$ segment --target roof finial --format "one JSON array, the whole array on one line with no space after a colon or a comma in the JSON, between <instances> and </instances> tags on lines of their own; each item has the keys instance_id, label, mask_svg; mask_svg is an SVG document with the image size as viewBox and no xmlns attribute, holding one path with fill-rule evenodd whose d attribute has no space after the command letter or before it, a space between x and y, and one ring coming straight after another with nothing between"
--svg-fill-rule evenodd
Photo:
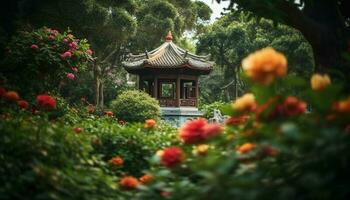
<instances>
[{"instance_id":1,"label":"roof finial","mask_svg":"<svg viewBox=\"0 0 350 200\"><path fill-rule=\"evenodd\" d=\"M173 37L171 31L169 31L165 39L166 39L167 42L169 42L173 40Z\"/></svg>"}]
</instances>

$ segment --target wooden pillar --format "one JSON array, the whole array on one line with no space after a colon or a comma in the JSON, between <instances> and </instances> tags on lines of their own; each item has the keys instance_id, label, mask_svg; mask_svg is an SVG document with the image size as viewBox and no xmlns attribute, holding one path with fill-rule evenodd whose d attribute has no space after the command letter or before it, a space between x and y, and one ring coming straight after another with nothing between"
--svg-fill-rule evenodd
<instances>
[{"instance_id":1,"label":"wooden pillar","mask_svg":"<svg viewBox=\"0 0 350 200\"><path fill-rule=\"evenodd\" d=\"M143 92L143 80L140 74L138 77L138 86L139 90L142 90Z\"/></svg>"},{"instance_id":2,"label":"wooden pillar","mask_svg":"<svg viewBox=\"0 0 350 200\"><path fill-rule=\"evenodd\" d=\"M196 98L195 107L198 107L199 91L198 81L198 77L196 77L195 81L196 91L195 89L195 94Z\"/></svg>"},{"instance_id":3,"label":"wooden pillar","mask_svg":"<svg viewBox=\"0 0 350 200\"><path fill-rule=\"evenodd\" d=\"M154 77L154 81L153 96L154 98L158 99L158 94L157 96L158 92L158 78L156 77Z\"/></svg>"},{"instance_id":4,"label":"wooden pillar","mask_svg":"<svg viewBox=\"0 0 350 200\"><path fill-rule=\"evenodd\" d=\"M180 89L181 85L180 81L180 77L178 74L176 81L176 106L179 107L180 107Z\"/></svg>"}]
</instances>

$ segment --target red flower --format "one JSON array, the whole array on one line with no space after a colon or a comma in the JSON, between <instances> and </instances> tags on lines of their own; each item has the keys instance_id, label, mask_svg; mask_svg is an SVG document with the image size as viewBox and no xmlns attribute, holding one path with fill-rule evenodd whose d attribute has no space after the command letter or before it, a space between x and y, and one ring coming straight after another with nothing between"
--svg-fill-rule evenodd
<instances>
[{"instance_id":1,"label":"red flower","mask_svg":"<svg viewBox=\"0 0 350 200\"><path fill-rule=\"evenodd\" d=\"M72 73L67 73L67 75L66 75L68 79L73 80L75 77L76 76Z\"/></svg>"},{"instance_id":2,"label":"red flower","mask_svg":"<svg viewBox=\"0 0 350 200\"><path fill-rule=\"evenodd\" d=\"M105 114L106 116L111 117L113 116L113 112L111 111L106 111Z\"/></svg>"},{"instance_id":3,"label":"red flower","mask_svg":"<svg viewBox=\"0 0 350 200\"><path fill-rule=\"evenodd\" d=\"M33 49L38 49L40 47L38 45L34 44L32 44L30 48Z\"/></svg>"},{"instance_id":4,"label":"red flower","mask_svg":"<svg viewBox=\"0 0 350 200\"><path fill-rule=\"evenodd\" d=\"M77 127L73 129L75 133L81 133L82 129L83 128Z\"/></svg>"},{"instance_id":5,"label":"red flower","mask_svg":"<svg viewBox=\"0 0 350 200\"><path fill-rule=\"evenodd\" d=\"M29 103L28 102L24 100L19 100L21 101L17 101L17 105L21 108L23 109L27 109L29 107Z\"/></svg>"},{"instance_id":6,"label":"red flower","mask_svg":"<svg viewBox=\"0 0 350 200\"><path fill-rule=\"evenodd\" d=\"M48 95L38 95L36 99L38 105L43 108L46 109L52 109L56 108L56 104L57 106L56 100L52 97Z\"/></svg>"},{"instance_id":7,"label":"red flower","mask_svg":"<svg viewBox=\"0 0 350 200\"><path fill-rule=\"evenodd\" d=\"M6 92L3 96L6 100L11 101L17 101L19 100L19 96L17 92L13 91L10 91Z\"/></svg>"},{"instance_id":8,"label":"red flower","mask_svg":"<svg viewBox=\"0 0 350 200\"><path fill-rule=\"evenodd\" d=\"M242 115L238 117L232 117L228 118L225 122L226 125L239 125L244 123L248 120L248 116L244 115Z\"/></svg>"},{"instance_id":9,"label":"red flower","mask_svg":"<svg viewBox=\"0 0 350 200\"><path fill-rule=\"evenodd\" d=\"M5 88L1 87L0 88L0 97L4 96L6 93L7 92Z\"/></svg>"},{"instance_id":10,"label":"red flower","mask_svg":"<svg viewBox=\"0 0 350 200\"><path fill-rule=\"evenodd\" d=\"M161 163L167 167L170 168L172 168L183 162L185 158L185 155L181 148L175 147L169 147L165 149L164 149L163 153L161 156Z\"/></svg>"},{"instance_id":11,"label":"red flower","mask_svg":"<svg viewBox=\"0 0 350 200\"><path fill-rule=\"evenodd\" d=\"M94 111L94 106L91 104L89 104L88 108L88 112L91 113L95 112Z\"/></svg>"},{"instance_id":12,"label":"red flower","mask_svg":"<svg viewBox=\"0 0 350 200\"><path fill-rule=\"evenodd\" d=\"M125 176L127 177L123 177L120 181L120 186L125 189L136 189L139 184L139 182L135 177L131 176Z\"/></svg>"},{"instance_id":13,"label":"red flower","mask_svg":"<svg viewBox=\"0 0 350 200\"><path fill-rule=\"evenodd\" d=\"M218 124L208 124L207 120L202 118L199 118L199 119L188 122L180 129L180 133L179 134L181 138L185 143L190 144L198 143L202 142L210 137L214 136L218 134L222 131L222 127Z\"/></svg>"},{"instance_id":14,"label":"red flower","mask_svg":"<svg viewBox=\"0 0 350 200\"><path fill-rule=\"evenodd\" d=\"M92 55L93 53L94 52L90 49L89 48L86 52L87 54Z\"/></svg>"},{"instance_id":15,"label":"red flower","mask_svg":"<svg viewBox=\"0 0 350 200\"><path fill-rule=\"evenodd\" d=\"M69 51L67 51L65 52L60 55L61 56L61 60L62 58L63 60L71 57L72 55L73 54Z\"/></svg>"},{"instance_id":16,"label":"red flower","mask_svg":"<svg viewBox=\"0 0 350 200\"><path fill-rule=\"evenodd\" d=\"M297 99L297 98L292 96L288 96L285 100L283 104L284 106L284 112L286 116L294 116L302 114L306 112L306 103Z\"/></svg>"}]
</instances>

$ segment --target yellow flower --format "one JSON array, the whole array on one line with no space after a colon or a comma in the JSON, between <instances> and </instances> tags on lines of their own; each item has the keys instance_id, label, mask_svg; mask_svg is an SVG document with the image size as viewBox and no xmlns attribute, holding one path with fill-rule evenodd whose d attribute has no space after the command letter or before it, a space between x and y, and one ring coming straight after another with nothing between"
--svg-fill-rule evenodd
<instances>
[{"instance_id":1,"label":"yellow flower","mask_svg":"<svg viewBox=\"0 0 350 200\"><path fill-rule=\"evenodd\" d=\"M286 58L283 54L276 51L272 47L268 47L257 51L251 54L242 61L242 67L248 77L259 84L268 85L273 82L276 78L285 76L287 72L287 62Z\"/></svg>"},{"instance_id":2,"label":"yellow flower","mask_svg":"<svg viewBox=\"0 0 350 200\"><path fill-rule=\"evenodd\" d=\"M206 144L202 144L197 146L196 145L196 149L195 147L194 153L200 155L205 155L208 151L209 147L210 146Z\"/></svg>"},{"instance_id":3,"label":"yellow flower","mask_svg":"<svg viewBox=\"0 0 350 200\"><path fill-rule=\"evenodd\" d=\"M232 105L232 108L240 112L246 112L253 111L256 107L256 103L254 94L248 93L237 99L236 100Z\"/></svg>"},{"instance_id":4,"label":"yellow flower","mask_svg":"<svg viewBox=\"0 0 350 200\"><path fill-rule=\"evenodd\" d=\"M329 76L327 74L323 75L319 74L314 74L311 78L310 83L311 81L311 88L314 90L319 91L324 90L327 86L331 84L331 80Z\"/></svg>"}]
</instances>

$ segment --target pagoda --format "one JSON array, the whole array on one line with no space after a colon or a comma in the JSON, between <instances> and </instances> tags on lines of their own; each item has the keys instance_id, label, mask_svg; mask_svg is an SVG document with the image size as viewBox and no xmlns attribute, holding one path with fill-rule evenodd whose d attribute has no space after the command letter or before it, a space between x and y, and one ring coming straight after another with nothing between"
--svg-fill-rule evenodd
<instances>
[{"instance_id":1,"label":"pagoda","mask_svg":"<svg viewBox=\"0 0 350 200\"><path fill-rule=\"evenodd\" d=\"M171 32L169 31L163 44L157 48L151 51L136 55L130 54L123 63L123 65L127 72L138 75L138 85L139 89L144 91L159 101L161 108L163 118L167 121L171 121L173 124L180 125L189 119L199 117L203 115L197 110L199 93L198 80L200 75L207 75L212 71L214 63L209 60L209 56L199 56L191 53L179 47L172 42L173 38Z\"/></svg>"}]
</instances>

